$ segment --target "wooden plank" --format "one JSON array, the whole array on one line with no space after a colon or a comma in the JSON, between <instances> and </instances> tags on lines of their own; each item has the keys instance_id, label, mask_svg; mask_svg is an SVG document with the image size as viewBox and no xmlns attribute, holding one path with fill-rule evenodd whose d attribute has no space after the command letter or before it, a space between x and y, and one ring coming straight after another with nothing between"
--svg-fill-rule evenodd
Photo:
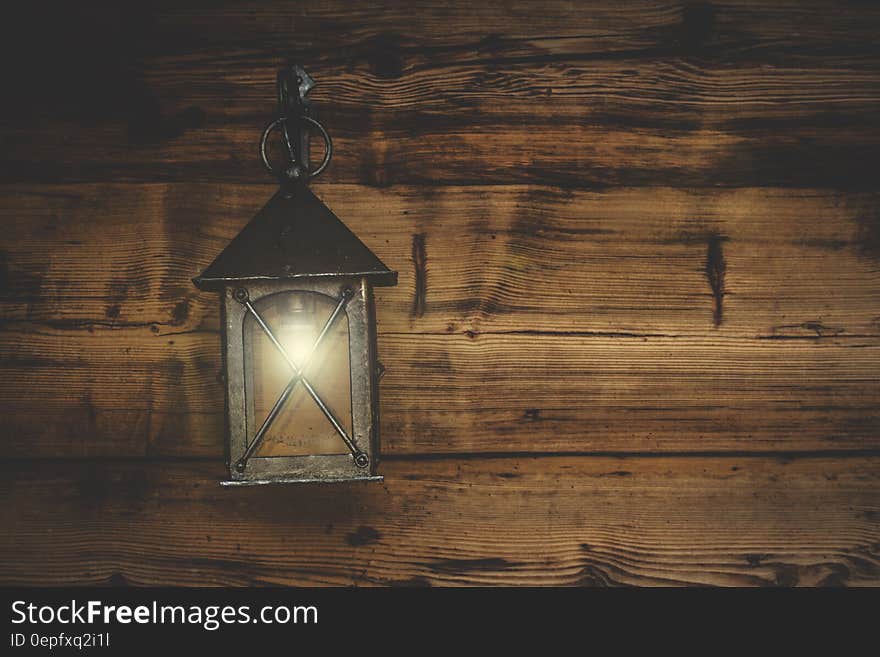
<instances>
[{"instance_id":1,"label":"wooden plank","mask_svg":"<svg viewBox=\"0 0 880 657\"><path fill-rule=\"evenodd\" d=\"M0 581L5 585L137 584L142 585L698 585L792 585L859 586L880 584L880 461L877 457L841 459L703 458L569 458L406 461L384 463L385 484L269 487L221 491L216 482L223 472L216 462L126 463L3 463L0 551L16 557L0 561Z\"/></svg>"},{"instance_id":2,"label":"wooden plank","mask_svg":"<svg viewBox=\"0 0 880 657\"><path fill-rule=\"evenodd\" d=\"M820 98L817 104L828 109L776 119L731 116L729 127L714 119L686 118L669 125L673 115L660 106L655 112L657 126L639 126L641 109L568 118L558 102L540 109L529 105L513 115L496 116L480 107L425 120L425 113L417 110L374 115L371 111L352 112L349 116L328 117L327 124L334 138L336 158L324 177L327 182L374 185L539 184L575 189L598 189L613 186L750 187L761 185L802 188L873 189L872 180L864 173L876 165L880 130L876 120L878 104L874 99L866 112ZM268 175L254 156L261 128L274 110L264 106L262 113L245 125L226 123L215 117L221 125L192 129L173 141L141 148L129 142L127 125L118 124L85 129L69 123L6 133L1 174L5 182L68 182L101 180L263 182ZM817 86L825 86L835 72L819 73ZM69 133L60 156L55 134ZM578 99L570 112L584 114L584 100ZM499 100L508 110L518 111L514 104ZM874 76L866 83L875 90L878 80ZM774 83L759 79L753 83L759 87ZM758 99L757 105L782 101Z\"/></svg>"},{"instance_id":3,"label":"wooden plank","mask_svg":"<svg viewBox=\"0 0 880 657\"><path fill-rule=\"evenodd\" d=\"M872 194L771 190L620 190L602 193L572 193L521 187L452 188L426 195L419 189L388 190L328 185L318 191L383 258L401 272L399 288L379 290L380 351L389 372L383 384L384 449L397 454L450 452L659 451L859 449L877 446L878 355L876 197ZM189 282L258 209L272 187L204 185L9 186L2 190L3 330L0 345L0 408L7 419L7 450L21 456L219 455L222 451L223 422L216 298L197 291Z\"/></svg>"},{"instance_id":4,"label":"wooden plank","mask_svg":"<svg viewBox=\"0 0 880 657\"><path fill-rule=\"evenodd\" d=\"M639 66L639 75L627 61L602 65L544 65L540 70L522 64L487 73L488 63L431 72L427 82L404 79L398 89L380 81L383 99L325 97L322 117L334 139L336 157L324 177L327 182L373 185L546 184L575 189L646 185L835 187L842 189L873 189L873 181L866 173L876 162L880 132L877 64L865 71L844 65L826 68L794 67L784 71L757 65L751 70L709 71L680 63ZM148 136L149 144L132 143L132 126L115 120L87 126L62 120L4 131L3 181L79 181L86 180L263 182L268 176L254 155L261 129L273 114L271 84L261 84L237 103L216 85L205 89L185 78L179 92L172 90L161 115L195 117L173 136ZM464 80L465 88L450 91L443 82L448 78ZM340 82L343 87L357 87L357 74ZM58 132L67 135L60 151ZM328 78L337 72L313 71Z\"/></svg>"},{"instance_id":5,"label":"wooden plank","mask_svg":"<svg viewBox=\"0 0 880 657\"><path fill-rule=\"evenodd\" d=\"M753 0L720 0L713 3L635 0L623 4L606 1L592 2L588 12L563 0L548 0L538 9L528 0L488 0L479 4L460 1L421 0L416 5L399 0L355 4L337 0L313 4L297 2L217 2L210 12L177 1L152 10L154 24L139 27L167 37L165 43L150 43L153 52L172 51L216 52L263 45L278 52L308 53L317 58L344 59L360 53L366 43L384 36L400 39L404 45L416 47L428 41L449 47L468 41L486 40L485 48L506 46L498 37L506 34L512 39L535 39L527 53L551 45L573 52L611 53L665 48L690 53L695 47L730 46L758 50L808 43L817 46L855 49L871 32L866 23L879 16L876 6L848 7L849 11L834 11L828 0L781 0L771 4ZM840 33L852 34L854 42L840 43ZM138 36L146 38L154 35L141 32Z\"/></svg>"},{"instance_id":6,"label":"wooden plank","mask_svg":"<svg viewBox=\"0 0 880 657\"><path fill-rule=\"evenodd\" d=\"M383 450L391 454L480 452L733 451L858 449L879 448L880 348L879 340L757 340L739 339L501 334L465 335L392 334L381 337L380 351L388 369L382 385ZM86 332L5 332L0 347L0 404L7 431L5 453L21 456L222 455L223 403L218 335L200 332L165 337L135 328Z\"/></svg>"},{"instance_id":7,"label":"wooden plank","mask_svg":"<svg viewBox=\"0 0 880 657\"><path fill-rule=\"evenodd\" d=\"M878 336L876 301L880 292L878 198L876 194L774 189L722 190L628 189L603 192L572 192L524 186L447 188L427 192L421 188L376 189L360 186L318 185L315 190L388 265L400 272L398 287L378 291L381 333L589 332L671 336L802 337ZM60 329L150 327L159 335L219 327L216 297L196 291L190 282L238 232L274 191L271 185L172 184L174 185L0 186L1 255L0 306L5 323L28 322Z\"/></svg>"},{"instance_id":8,"label":"wooden plank","mask_svg":"<svg viewBox=\"0 0 880 657\"><path fill-rule=\"evenodd\" d=\"M407 2L378 12L341 5L222 7L213 10L159 9L139 19L110 11L97 18L71 16L94 40L68 30L103 54L100 44L110 38L124 65L65 45L65 34L50 40L64 56L86 57L74 87L48 90L38 72L18 81L27 87L3 108L11 118L3 129L2 178L8 181L148 180L264 181L265 175L253 156L259 129L273 111L275 69L285 56L304 56L320 85L315 93L339 154L327 174L327 181L387 186L392 184L535 183L581 188L615 185L840 187L874 189L870 171L877 165L880 61L874 38L880 15L872 6L849 12L830 11L825 3L765 7L760 3L600 5L576 13L568 2L550 2L537 11L532 5L428 6L414 12ZM401 15L407 15L405 35L400 34ZM36 59L55 65L51 53Z\"/></svg>"}]
</instances>

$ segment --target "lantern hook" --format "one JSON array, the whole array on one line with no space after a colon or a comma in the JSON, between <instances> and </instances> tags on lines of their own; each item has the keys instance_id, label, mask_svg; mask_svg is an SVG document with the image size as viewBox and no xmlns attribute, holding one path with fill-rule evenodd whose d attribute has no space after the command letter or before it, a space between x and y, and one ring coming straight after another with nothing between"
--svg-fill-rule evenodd
<instances>
[{"instance_id":1,"label":"lantern hook","mask_svg":"<svg viewBox=\"0 0 880 657\"><path fill-rule=\"evenodd\" d=\"M296 64L280 70L277 77L278 109L278 116L267 124L261 136L259 149L262 162L267 171L278 178L282 186L288 188L295 183L305 183L321 174L329 164L332 157L332 140L323 125L311 116L311 102L306 96L315 85L314 81L301 66ZM268 140L272 132L279 127L286 152L287 163L282 167L276 169L268 159ZM322 161L314 170L310 170L310 133L312 129L318 130L324 142L324 155Z\"/></svg>"}]
</instances>

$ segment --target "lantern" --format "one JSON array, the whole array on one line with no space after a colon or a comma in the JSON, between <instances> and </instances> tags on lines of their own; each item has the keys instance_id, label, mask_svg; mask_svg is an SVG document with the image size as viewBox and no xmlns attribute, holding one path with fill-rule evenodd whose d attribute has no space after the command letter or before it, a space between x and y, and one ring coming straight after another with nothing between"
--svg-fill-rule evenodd
<instances>
[{"instance_id":1,"label":"lantern","mask_svg":"<svg viewBox=\"0 0 880 657\"><path fill-rule=\"evenodd\" d=\"M226 394L227 448L228 485L319 481L382 480L376 471L379 455L379 427L378 382L383 368L377 359L373 285L396 285L397 273L390 270L309 190L308 181L324 171L332 155L332 143L325 129L314 119L306 96L315 83L300 66L284 68L278 75L279 116L265 128L259 147L264 166L279 179L280 189L241 232L193 282L199 289L220 291ZM312 171L309 165L309 135L315 129L324 140L324 160ZM270 162L267 141L277 131L282 137L283 162Z\"/></svg>"}]
</instances>

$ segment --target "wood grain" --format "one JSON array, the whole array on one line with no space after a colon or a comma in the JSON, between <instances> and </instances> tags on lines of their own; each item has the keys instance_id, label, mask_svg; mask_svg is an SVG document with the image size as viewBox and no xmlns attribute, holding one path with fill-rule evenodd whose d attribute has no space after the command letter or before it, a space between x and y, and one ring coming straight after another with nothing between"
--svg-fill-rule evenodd
<instances>
[{"instance_id":1,"label":"wood grain","mask_svg":"<svg viewBox=\"0 0 880 657\"><path fill-rule=\"evenodd\" d=\"M339 585L880 585L880 310L880 202L876 174L880 161L880 5L812 0L548 2L223 2L206 5L178 2L18 6L0 24L0 66L7 90L0 111L0 471L0 584ZM258 133L274 112L274 73L284 60L301 61L319 83L312 95L335 144L335 160L313 188L400 277L399 287L378 290L385 484L222 490L223 416L217 301L189 283L275 191L255 155Z\"/></svg>"},{"instance_id":2,"label":"wood grain","mask_svg":"<svg viewBox=\"0 0 880 657\"><path fill-rule=\"evenodd\" d=\"M400 287L378 291L381 355L389 372L383 382L383 440L389 453L660 451L861 449L877 447L880 347L876 304L880 281L876 261L874 195L836 192L627 190L592 193L516 187L449 188L425 198L420 189L388 190L330 185L318 191L400 275ZM2 408L9 418L8 449L21 456L217 455L222 453L223 410L216 297L198 292L188 281L234 236L272 191L264 186L122 185L8 187L3 193L4 315L0 353Z\"/></svg>"},{"instance_id":3,"label":"wood grain","mask_svg":"<svg viewBox=\"0 0 880 657\"><path fill-rule=\"evenodd\" d=\"M0 552L16 558L0 561L0 581L4 584L373 585L876 585L880 581L879 460L730 458L726 459L634 458L568 458L415 461L403 460L383 464L386 483L221 490L216 483L223 470L217 462L4 464L0 481L4 502L0 517L13 531L0 534Z\"/></svg>"},{"instance_id":4,"label":"wood grain","mask_svg":"<svg viewBox=\"0 0 880 657\"><path fill-rule=\"evenodd\" d=\"M417 187L378 190L362 186L318 185L315 190L390 267L400 271L398 287L378 290L382 333L588 332L670 336L730 336L756 338L877 336L880 320L875 302L880 292L880 214L877 193L761 189L736 190L648 188L582 192L524 186L483 186L426 191ZM82 185L0 187L2 278L0 301L5 325L27 322L62 329L148 327L159 335L218 328L217 299L194 288L190 282L237 233L272 194L272 185L168 184L92 184ZM714 288L711 269L724 266L723 286Z\"/></svg>"},{"instance_id":5,"label":"wood grain","mask_svg":"<svg viewBox=\"0 0 880 657\"><path fill-rule=\"evenodd\" d=\"M352 8L346 3L219 8L210 12L160 7L134 17L116 12L68 17L78 27L47 41L63 55L76 58L79 48L65 47L72 33L116 49L117 58L69 62L81 72L69 92L46 95L36 74L24 80L32 93L17 94L3 110L13 119L3 130L2 177L8 181L76 181L89 180L262 182L266 177L254 156L258 134L273 112L275 68L285 57L302 58L320 84L314 93L322 116L335 139L338 154L325 179L384 187L399 184L547 184L576 189L622 185L831 187L872 190L880 140L880 55L875 46L876 7L862 7L859 12L833 11L826 3L767 6L762 3L646 3L575 10L569 2L547 2L538 14L530 4L489 4L481 8L427 4L414 13L408 3Z\"/></svg>"},{"instance_id":6,"label":"wood grain","mask_svg":"<svg viewBox=\"0 0 880 657\"><path fill-rule=\"evenodd\" d=\"M728 451L878 449L880 343L832 339L786 341L583 336L490 334L481 336L397 334L381 337L380 350L388 371L381 390L383 451L394 454L477 452ZM2 408L8 432L4 448L13 455L61 457L171 455L222 455L223 393L220 381L219 335L203 332L160 337L147 329L101 330L91 332L5 333L0 347Z\"/></svg>"}]
</instances>

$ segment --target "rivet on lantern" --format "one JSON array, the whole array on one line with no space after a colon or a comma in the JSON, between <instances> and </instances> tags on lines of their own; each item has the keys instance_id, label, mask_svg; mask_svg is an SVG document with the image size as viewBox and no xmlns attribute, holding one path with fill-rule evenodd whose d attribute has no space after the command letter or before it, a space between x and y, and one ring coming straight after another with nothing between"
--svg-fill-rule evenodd
<instances>
[{"instance_id":1,"label":"rivet on lantern","mask_svg":"<svg viewBox=\"0 0 880 657\"><path fill-rule=\"evenodd\" d=\"M222 485L363 480L382 480L376 470L379 460L378 381L384 369L377 359L375 314L372 287L397 284L397 273L387 268L308 188L308 182L326 169L332 155L332 143L326 130L313 116L307 95L315 83L299 65L280 70L278 77L279 116L266 125L260 141L260 155L266 169L278 179L280 189L193 283L201 289L221 292L227 418L226 446L229 477ZM318 132L325 143L323 161L312 170L309 159L309 132ZM285 164L275 167L268 158L268 140L277 130L282 139Z\"/></svg>"}]
</instances>

